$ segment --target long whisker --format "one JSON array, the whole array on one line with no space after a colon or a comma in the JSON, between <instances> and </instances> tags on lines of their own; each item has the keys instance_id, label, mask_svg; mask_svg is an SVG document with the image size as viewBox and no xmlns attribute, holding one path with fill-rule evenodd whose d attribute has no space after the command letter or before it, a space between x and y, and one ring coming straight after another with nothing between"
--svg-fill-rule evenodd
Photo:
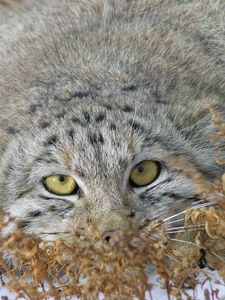
<instances>
[{"instance_id":1,"label":"long whisker","mask_svg":"<svg viewBox=\"0 0 225 300\"><path fill-rule=\"evenodd\" d=\"M189 208L187 209L186 209L182 211L177 214L171 216L164 219L163 218L163 222L167 222L165 221L172 219L185 213L189 210L191 209ZM200 205L194 206L192 208L198 209L201 208L209 206L211 206L212 204L216 204L213 202L207 202Z\"/></svg>"},{"instance_id":2,"label":"long whisker","mask_svg":"<svg viewBox=\"0 0 225 300\"><path fill-rule=\"evenodd\" d=\"M43 235L46 234L68 234L72 232L64 231L62 232L44 232L38 233Z\"/></svg>"},{"instance_id":3,"label":"long whisker","mask_svg":"<svg viewBox=\"0 0 225 300\"><path fill-rule=\"evenodd\" d=\"M167 231L168 234L183 233L192 232L202 230L204 230L204 228L195 228L197 229L183 230L179 230L175 231L177 230L171 231Z\"/></svg>"},{"instance_id":4,"label":"long whisker","mask_svg":"<svg viewBox=\"0 0 225 300\"><path fill-rule=\"evenodd\" d=\"M187 226L183 225L185 226L170 227L166 228L167 231L167 229L170 230L184 229L195 228L203 227L206 225L203 223L199 224L193 225L195 224L191 225L185 225Z\"/></svg>"},{"instance_id":5,"label":"long whisker","mask_svg":"<svg viewBox=\"0 0 225 300\"><path fill-rule=\"evenodd\" d=\"M177 239L169 239L176 242L185 243L191 245L195 247L197 246L195 243L188 241ZM214 252L212 251L209 252L211 253L223 262L225 263L225 259Z\"/></svg>"},{"instance_id":6,"label":"long whisker","mask_svg":"<svg viewBox=\"0 0 225 300\"><path fill-rule=\"evenodd\" d=\"M166 222L166 226L167 225L180 222L182 221L183 222L184 221L183 217L182 219L174 220L175 221Z\"/></svg>"},{"instance_id":7,"label":"long whisker","mask_svg":"<svg viewBox=\"0 0 225 300\"><path fill-rule=\"evenodd\" d=\"M172 241L188 244L191 245L195 247L198 246L194 243L189 241L178 239L170 238L171 242Z\"/></svg>"},{"instance_id":8,"label":"long whisker","mask_svg":"<svg viewBox=\"0 0 225 300\"><path fill-rule=\"evenodd\" d=\"M168 257L172 260L180 264L182 262L180 261L179 261L171 256L165 253L163 254Z\"/></svg>"}]
</instances>

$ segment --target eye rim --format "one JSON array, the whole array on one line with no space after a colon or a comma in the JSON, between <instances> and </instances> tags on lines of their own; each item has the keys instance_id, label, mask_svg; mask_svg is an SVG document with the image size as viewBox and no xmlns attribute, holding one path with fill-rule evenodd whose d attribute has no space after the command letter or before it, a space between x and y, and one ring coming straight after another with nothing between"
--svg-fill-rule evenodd
<instances>
[{"instance_id":1,"label":"eye rim","mask_svg":"<svg viewBox=\"0 0 225 300\"><path fill-rule=\"evenodd\" d=\"M45 176L42 180L42 184L46 190L48 192L54 195L59 196L71 196L77 194L78 194L78 193L80 189L80 188L77 182L73 177L73 176L68 175L64 174L53 174L51 175ZM73 179L76 185L75 186L73 190L71 191L73 192L67 193L57 193L50 189L46 183L47 178L52 177L56 177L54 176L59 176L59 177L61 176L68 177Z\"/></svg>"},{"instance_id":2,"label":"eye rim","mask_svg":"<svg viewBox=\"0 0 225 300\"><path fill-rule=\"evenodd\" d=\"M158 160L148 159L144 159L140 161L133 166L130 171L129 178L129 185L133 188L139 189L144 188L152 184L158 179L160 174L162 170L162 165ZM134 182L130 177L131 172L133 169L134 168L143 162L145 161L150 161L155 163L157 167L157 171L156 175L153 180L148 183L144 185L139 185Z\"/></svg>"}]
</instances>

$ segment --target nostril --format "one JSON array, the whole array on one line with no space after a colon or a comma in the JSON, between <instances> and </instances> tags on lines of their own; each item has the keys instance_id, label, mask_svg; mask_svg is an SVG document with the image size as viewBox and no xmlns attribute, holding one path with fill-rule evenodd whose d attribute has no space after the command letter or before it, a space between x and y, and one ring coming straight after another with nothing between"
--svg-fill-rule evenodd
<instances>
[{"instance_id":1,"label":"nostril","mask_svg":"<svg viewBox=\"0 0 225 300\"><path fill-rule=\"evenodd\" d=\"M102 236L102 239L106 241L108 243L113 239L119 230L119 228L113 228L113 229L105 231Z\"/></svg>"},{"instance_id":2,"label":"nostril","mask_svg":"<svg viewBox=\"0 0 225 300\"><path fill-rule=\"evenodd\" d=\"M108 244L111 238L109 235L105 237L105 240Z\"/></svg>"}]
</instances>

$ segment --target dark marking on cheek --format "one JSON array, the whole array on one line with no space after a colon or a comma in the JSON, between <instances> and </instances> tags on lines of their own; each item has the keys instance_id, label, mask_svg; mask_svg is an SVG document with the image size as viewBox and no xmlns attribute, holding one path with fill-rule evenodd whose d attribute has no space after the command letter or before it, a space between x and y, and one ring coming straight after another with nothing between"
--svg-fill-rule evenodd
<instances>
[{"instance_id":1,"label":"dark marking on cheek","mask_svg":"<svg viewBox=\"0 0 225 300\"><path fill-rule=\"evenodd\" d=\"M47 201L51 201L53 200L59 202L59 206L60 204L62 211L63 209L72 210L70 209L74 208L74 203L71 202L65 199L59 198L49 197L42 195L38 195L38 197L42 199ZM56 207L55 205L52 206Z\"/></svg>"},{"instance_id":2,"label":"dark marking on cheek","mask_svg":"<svg viewBox=\"0 0 225 300\"><path fill-rule=\"evenodd\" d=\"M15 134L19 132L16 128L12 127L8 127L6 130L7 133L10 134Z\"/></svg>"},{"instance_id":3,"label":"dark marking on cheek","mask_svg":"<svg viewBox=\"0 0 225 300\"><path fill-rule=\"evenodd\" d=\"M48 122L44 122L40 123L38 127L41 129L44 129L50 127L50 123Z\"/></svg>"},{"instance_id":4,"label":"dark marking on cheek","mask_svg":"<svg viewBox=\"0 0 225 300\"><path fill-rule=\"evenodd\" d=\"M53 206L50 206L48 210L51 212L55 212L59 210L55 205L51 205Z\"/></svg>"},{"instance_id":5,"label":"dark marking on cheek","mask_svg":"<svg viewBox=\"0 0 225 300\"><path fill-rule=\"evenodd\" d=\"M24 221L26 220L22 221L19 223L19 225L21 228L25 228L29 226L31 222L29 221Z\"/></svg>"},{"instance_id":6,"label":"dark marking on cheek","mask_svg":"<svg viewBox=\"0 0 225 300\"><path fill-rule=\"evenodd\" d=\"M121 88L121 90L126 92L133 91L137 90L138 88L138 86L133 84L127 86L125 86Z\"/></svg>"},{"instance_id":7,"label":"dark marking on cheek","mask_svg":"<svg viewBox=\"0 0 225 300\"><path fill-rule=\"evenodd\" d=\"M32 218L34 217L38 217L43 215L43 212L39 210L38 210L31 212L27 215Z\"/></svg>"},{"instance_id":8,"label":"dark marking on cheek","mask_svg":"<svg viewBox=\"0 0 225 300\"><path fill-rule=\"evenodd\" d=\"M25 195L31 191L31 189L30 189L23 191L17 195L17 199L23 198Z\"/></svg>"},{"instance_id":9,"label":"dark marking on cheek","mask_svg":"<svg viewBox=\"0 0 225 300\"><path fill-rule=\"evenodd\" d=\"M103 113L100 113L95 119L96 122L99 123L103 121L106 117L107 116Z\"/></svg>"}]
</instances>

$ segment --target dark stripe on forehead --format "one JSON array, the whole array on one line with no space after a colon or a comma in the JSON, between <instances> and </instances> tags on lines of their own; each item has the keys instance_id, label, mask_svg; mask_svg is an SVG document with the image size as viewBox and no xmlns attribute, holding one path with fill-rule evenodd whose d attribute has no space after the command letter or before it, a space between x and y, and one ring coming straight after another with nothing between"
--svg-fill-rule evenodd
<instances>
[{"instance_id":1,"label":"dark stripe on forehead","mask_svg":"<svg viewBox=\"0 0 225 300\"><path fill-rule=\"evenodd\" d=\"M134 91L138 89L138 86L133 84L127 86L125 86L121 88L121 91L129 92L130 91Z\"/></svg>"}]
</instances>

